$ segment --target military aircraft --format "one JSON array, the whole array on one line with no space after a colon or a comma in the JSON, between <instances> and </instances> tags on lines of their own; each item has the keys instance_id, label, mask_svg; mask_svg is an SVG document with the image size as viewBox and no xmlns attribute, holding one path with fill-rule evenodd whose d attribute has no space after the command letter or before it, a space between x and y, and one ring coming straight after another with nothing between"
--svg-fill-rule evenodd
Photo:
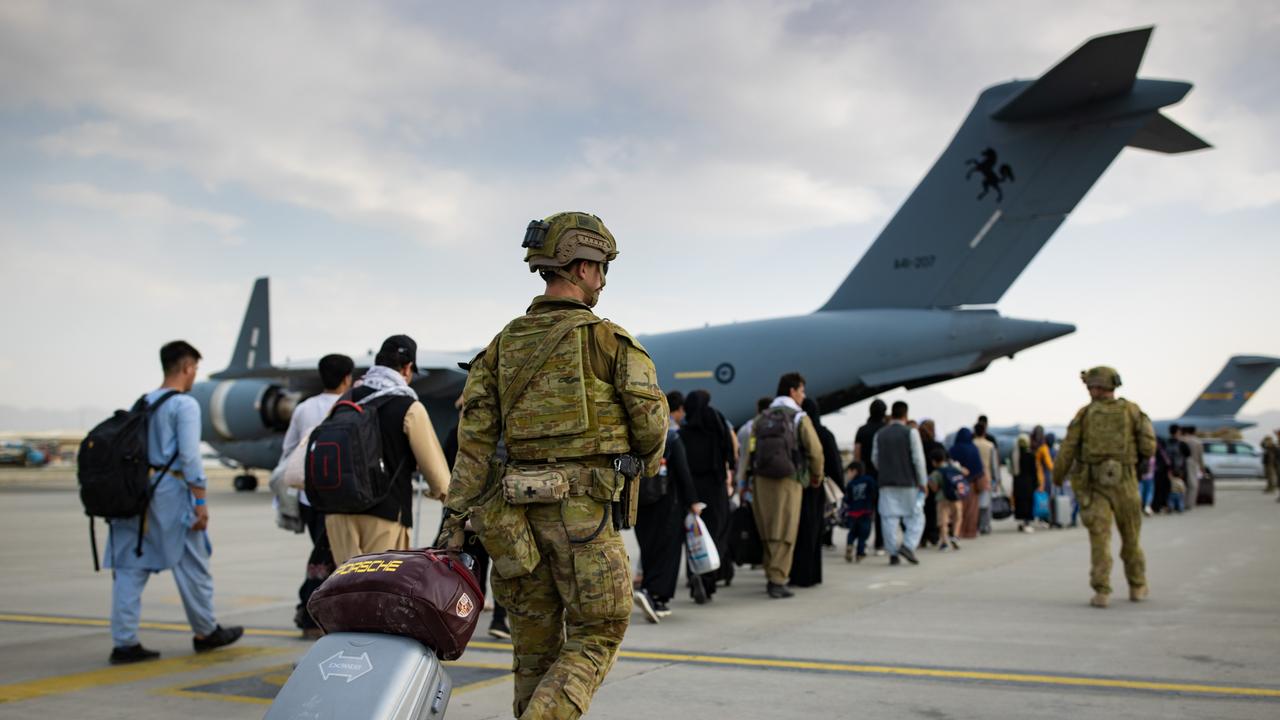
<instances>
[{"instance_id":1,"label":"military aircraft","mask_svg":"<svg viewBox=\"0 0 1280 720\"><path fill-rule=\"evenodd\" d=\"M1123 148L1134 147L1166 154L1206 149L1209 145L1159 112L1182 99L1192 88L1190 83L1136 77L1152 32L1150 26L1092 38L1037 79L1007 82L984 90L949 145L839 288L821 308L806 315L657 334L639 338L654 358L665 390L710 389L717 407L735 424L752 416L757 397L772 393L781 372L804 372L808 390L825 413L896 387L916 388L984 371L995 360L1075 331L1071 324L1003 317L993 307ZM204 439L225 455L248 468L272 468L292 408L299 399L318 390L314 363L295 363L283 368L271 366L266 278L256 283L231 365L192 391L204 407ZM458 366L473 353L421 353L417 362L425 374L413 384L442 433L455 425L454 403L466 376ZM240 477L237 488L257 484L248 476Z\"/></svg>"},{"instance_id":2,"label":"military aircraft","mask_svg":"<svg viewBox=\"0 0 1280 720\"><path fill-rule=\"evenodd\" d=\"M1167 436L1171 425L1196 427L1197 432L1211 432L1223 429L1248 429L1257 423L1237 419L1236 415L1244 405L1280 365L1280 357L1238 355L1230 358L1220 372L1179 418L1152 421L1158 436Z\"/></svg>"}]
</instances>

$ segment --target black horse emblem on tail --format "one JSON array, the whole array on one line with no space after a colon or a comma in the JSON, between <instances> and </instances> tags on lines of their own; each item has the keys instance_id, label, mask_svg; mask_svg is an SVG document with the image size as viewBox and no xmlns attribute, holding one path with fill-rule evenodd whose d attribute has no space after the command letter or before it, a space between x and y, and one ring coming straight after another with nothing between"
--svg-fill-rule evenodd
<instances>
[{"instance_id":1,"label":"black horse emblem on tail","mask_svg":"<svg viewBox=\"0 0 1280 720\"><path fill-rule=\"evenodd\" d=\"M969 168L965 177L967 181L976 172L982 176L982 189L976 199L982 199L993 189L996 193L996 201L1001 203L1003 196L1001 185L1006 181L1011 182L1015 180L1013 171L1010 165L1006 163L999 166L997 176L997 154L995 150L989 147L984 149L978 158L966 160L966 164Z\"/></svg>"}]
</instances>

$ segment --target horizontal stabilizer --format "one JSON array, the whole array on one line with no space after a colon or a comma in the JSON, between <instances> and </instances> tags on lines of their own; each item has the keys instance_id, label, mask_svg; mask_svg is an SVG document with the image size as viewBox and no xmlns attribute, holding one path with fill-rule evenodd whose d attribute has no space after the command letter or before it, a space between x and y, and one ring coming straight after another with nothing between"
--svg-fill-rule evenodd
<instances>
[{"instance_id":1,"label":"horizontal stabilizer","mask_svg":"<svg viewBox=\"0 0 1280 720\"><path fill-rule=\"evenodd\" d=\"M992 117L997 120L1012 122L1031 121L1064 114L1082 106L1123 96L1132 89L1152 31L1152 27L1148 27L1093 38L994 111Z\"/></svg>"},{"instance_id":2,"label":"horizontal stabilizer","mask_svg":"<svg viewBox=\"0 0 1280 720\"><path fill-rule=\"evenodd\" d=\"M1211 145L1162 114L1157 112L1129 141L1128 146L1162 153L1175 154L1210 148Z\"/></svg>"}]
</instances>

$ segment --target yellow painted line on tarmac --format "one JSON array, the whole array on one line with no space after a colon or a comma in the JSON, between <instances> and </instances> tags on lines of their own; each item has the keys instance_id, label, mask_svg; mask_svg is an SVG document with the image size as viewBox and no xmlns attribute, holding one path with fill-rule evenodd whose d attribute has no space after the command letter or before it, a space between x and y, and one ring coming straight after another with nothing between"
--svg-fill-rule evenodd
<instances>
[{"instance_id":1,"label":"yellow painted line on tarmac","mask_svg":"<svg viewBox=\"0 0 1280 720\"><path fill-rule=\"evenodd\" d=\"M1236 687L1199 684L1037 674L955 670L778 659L768 659L642 651L620 651L619 656L629 659L734 666L770 668L892 676L986 681L1025 684L1041 684L1092 688L1121 689L1234 696L1280 698L1280 689Z\"/></svg>"},{"instance_id":2,"label":"yellow painted line on tarmac","mask_svg":"<svg viewBox=\"0 0 1280 720\"><path fill-rule=\"evenodd\" d=\"M222 649L218 651L106 668L15 683L0 686L0 703L32 699L49 695L67 693L92 688L133 683L171 674L197 671L217 665L287 652L292 649L273 647L253 647L247 646Z\"/></svg>"},{"instance_id":3,"label":"yellow painted line on tarmac","mask_svg":"<svg viewBox=\"0 0 1280 720\"><path fill-rule=\"evenodd\" d=\"M0 622L7 622L64 626L109 627L110 623L108 619L22 614L0 613ZM295 638L299 637L299 631L265 628L245 628L245 635L259 637L278 637ZM182 623L144 622L139 623L140 629L183 632L191 632L190 625Z\"/></svg>"},{"instance_id":4,"label":"yellow painted line on tarmac","mask_svg":"<svg viewBox=\"0 0 1280 720\"><path fill-rule=\"evenodd\" d=\"M981 681L1014 684L1032 684L1101 689L1136 690L1154 692L1199 694L1212 696L1280 699L1280 689L1239 687L1191 683L1025 673L981 671L815 661L631 650L620 650L619 659L697 664L712 666L766 668L917 678ZM99 619L0 613L0 622L11 622L100 627L109 625L107 620ZM297 637L296 631L259 628L245 630L246 636ZM472 641L467 648L510 652L513 647L509 643ZM172 623L142 623L141 627L149 629L189 631L188 625ZM194 658L180 658L94 672L110 672L185 661ZM464 686L468 690L503 682L505 678ZM20 683L13 686L0 686L0 703L6 699L5 689L30 684ZM233 648L210 655L193 657L197 659L207 657L217 661L217 655L237 651ZM486 667L491 665L456 663L461 666ZM282 653L290 649L261 649ZM494 669L509 669L504 665L493 665ZM239 648L250 652L258 648Z\"/></svg>"}]
</instances>

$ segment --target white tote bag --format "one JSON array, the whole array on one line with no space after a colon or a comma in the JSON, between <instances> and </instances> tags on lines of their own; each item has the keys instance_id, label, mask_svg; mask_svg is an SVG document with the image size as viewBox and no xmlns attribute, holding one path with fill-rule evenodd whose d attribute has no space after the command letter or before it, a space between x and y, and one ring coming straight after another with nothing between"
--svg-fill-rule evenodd
<instances>
[{"instance_id":1,"label":"white tote bag","mask_svg":"<svg viewBox=\"0 0 1280 720\"><path fill-rule=\"evenodd\" d=\"M699 516L689 512L685 518L686 546L690 567L694 574L700 575L718 570L720 566L720 558L714 542L710 537L706 526Z\"/></svg>"}]
</instances>

